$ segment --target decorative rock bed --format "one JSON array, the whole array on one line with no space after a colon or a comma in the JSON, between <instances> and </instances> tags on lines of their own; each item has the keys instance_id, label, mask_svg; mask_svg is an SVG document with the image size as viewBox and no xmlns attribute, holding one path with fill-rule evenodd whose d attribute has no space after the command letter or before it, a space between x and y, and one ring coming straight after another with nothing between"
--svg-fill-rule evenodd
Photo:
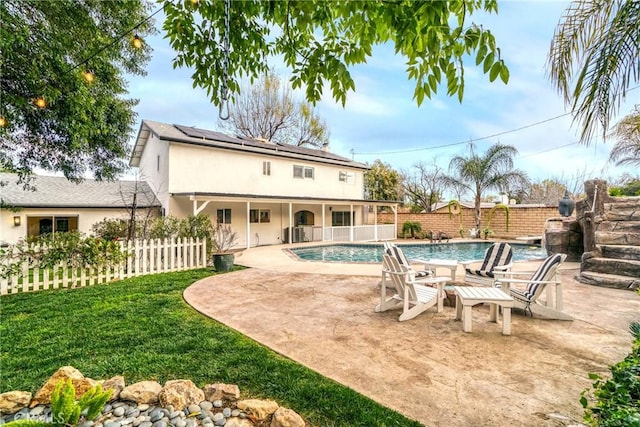
<instances>
[{"instance_id":1,"label":"decorative rock bed","mask_svg":"<svg viewBox=\"0 0 640 427\"><path fill-rule=\"evenodd\" d=\"M11 391L0 394L0 424L20 419L29 419L51 421L50 398L56 384L71 379L78 398L88 390L97 384L101 384L104 390L112 390L111 400L106 404L100 416L93 421L81 420L79 427L212 427L216 426L235 427L303 427L308 425L295 411L279 406L275 401L269 400L250 399L240 400L240 391L237 385L219 383L206 385L203 389L198 388L191 380L175 380L167 381L164 386L154 381L143 381L126 386L123 376L117 376L100 382L86 377L78 370L70 366L60 368L54 375L52 375L33 398L31 393L22 391Z\"/></svg>"}]
</instances>

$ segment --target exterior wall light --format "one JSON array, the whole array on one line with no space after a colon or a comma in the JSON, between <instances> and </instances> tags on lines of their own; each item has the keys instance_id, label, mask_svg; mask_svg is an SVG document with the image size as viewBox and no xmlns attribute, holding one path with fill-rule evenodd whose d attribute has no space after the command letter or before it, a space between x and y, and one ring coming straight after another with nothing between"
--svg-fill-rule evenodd
<instances>
[{"instance_id":1,"label":"exterior wall light","mask_svg":"<svg viewBox=\"0 0 640 427\"><path fill-rule=\"evenodd\" d=\"M13 219L14 226L20 226L21 224L21 217L19 216L14 216Z\"/></svg>"}]
</instances>

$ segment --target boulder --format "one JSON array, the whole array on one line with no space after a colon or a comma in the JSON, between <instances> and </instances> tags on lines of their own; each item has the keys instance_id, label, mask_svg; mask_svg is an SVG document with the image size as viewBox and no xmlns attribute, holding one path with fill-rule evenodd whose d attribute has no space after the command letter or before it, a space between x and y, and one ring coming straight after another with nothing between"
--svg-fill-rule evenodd
<instances>
[{"instance_id":1,"label":"boulder","mask_svg":"<svg viewBox=\"0 0 640 427\"><path fill-rule=\"evenodd\" d=\"M122 400L127 400L135 402L138 404L157 404L159 401L159 395L163 388L158 382L152 381L143 381L129 385L122 390L119 397Z\"/></svg>"},{"instance_id":2,"label":"boulder","mask_svg":"<svg viewBox=\"0 0 640 427\"><path fill-rule=\"evenodd\" d=\"M160 392L158 397L161 406L166 407L170 405L179 410L180 410L191 405L197 405L205 399L205 395L203 391L198 388L191 380L170 380L172 381L167 381L164 387Z\"/></svg>"},{"instance_id":3,"label":"boulder","mask_svg":"<svg viewBox=\"0 0 640 427\"><path fill-rule=\"evenodd\" d=\"M209 384L204 387L204 392L206 400L211 401L220 400L237 401L240 396L240 391L238 386L234 384L215 383L213 384Z\"/></svg>"},{"instance_id":4,"label":"boulder","mask_svg":"<svg viewBox=\"0 0 640 427\"><path fill-rule=\"evenodd\" d=\"M0 414L13 414L27 407L31 401L32 395L30 392L22 391L8 391L10 392L0 393Z\"/></svg>"},{"instance_id":5,"label":"boulder","mask_svg":"<svg viewBox=\"0 0 640 427\"><path fill-rule=\"evenodd\" d=\"M291 409L280 407L274 413L272 418L270 427L305 427L305 423L301 416Z\"/></svg>"},{"instance_id":6,"label":"boulder","mask_svg":"<svg viewBox=\"0 0 640 427\"><path fill-rule=\"evenodd\" d=\"M102 381L101 385L102 385L103 390L112 390L112 395L110 401L116 400L119 398L120 394L125 387L125 382L123 376L115 376L107 380Z\"/></svg>"},{"instance_id":7,"label":"boulder","mask_svg":"<svg viewBox=\"0 0 640 427\"><path fill-rule=\"evenodd\" d=\"M59 381L65 382L70 378L74 387L76 398L78 398L91 388L98 384L98 382L89 378L85 378L81 372L72 366L65 366L58 369L45 383L40 390L38 390L30 404L32 408L40 404L49 404L51 401L51 395Z\"/></svg>"},{"instance_id":8,"label":"boulder","mask_svg":"<svg viewBox=\"0 0 640 427\"><path fill-rule=\"evenodd\" d=\"M279 405L275 401L269 400L249 399L247 400L242 400L237 402L237 408L244 411L256 421L260 421L264 420L271 415L278 409Z\"/></svg>"},{"instance_id":9,"label":"boulder","mask_svg":"<svg viewBox=\"0 0 640 427\"><path fill-rule=\"evenodd\" d=\"M232 418L228 418L224 426L225 427L254 427L255 425L253 422L248 419L244 418L234 417L230 417Z\"/></svg>"}]
</instances>

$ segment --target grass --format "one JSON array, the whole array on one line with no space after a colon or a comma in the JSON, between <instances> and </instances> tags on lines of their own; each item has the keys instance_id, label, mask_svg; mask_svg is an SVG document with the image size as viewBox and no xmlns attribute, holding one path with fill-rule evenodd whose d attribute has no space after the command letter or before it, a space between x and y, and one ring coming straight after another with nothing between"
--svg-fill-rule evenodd
<instances>
[{"instance_id":1,"label":"grass","mask_svg":"<svg viewBox=\"0 0 640 427\"><path fill-rule=\"evenodd\" d=\"M191 379L201 387L209 383L220 382L238 384L243 398L255 397L276 400L280 405L294 409L315 426L416 426L420 424L376 403L368 398L272 351L239 333L198 313L183 301L181 292L192 283L213 273L209 270L199 270L146 276L80 289L48 291L4 296L0 298L0 391L23 390L34 392L61 366L72 365L92 379L105 379L122 374L128 384L144 380L156 380L162 384L169 379Z\"/></svg>"}]
</instances>

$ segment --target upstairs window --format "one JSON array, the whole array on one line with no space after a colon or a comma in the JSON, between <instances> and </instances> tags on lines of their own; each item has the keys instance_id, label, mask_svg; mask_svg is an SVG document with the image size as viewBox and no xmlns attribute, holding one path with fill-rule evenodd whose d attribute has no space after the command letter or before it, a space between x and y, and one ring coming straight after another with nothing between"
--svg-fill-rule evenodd
<instances>
[{"instance_id":1,"label":"upstairs window","mask_svg":"<svg viewBox=\"0 0 640 427\"><path fill-rule=\"evenodd\" d=\"M355 176L354 172L340 171L339 174L339 181L342 182L349 184L354 184L355 182Z\"/></svg>"},{"instance_id":2,"label":"upstairs window","mask_svg":"<svg viewBox=\"0 0 640 427\"><path fill-rule=\"evenodd\" d=\"M270 176L271 174L271 162L269 161L263 161L263 175Z\"/></svg>"},{"instance_id":3,"label":"upstairs window","mask_svg":"<svg viewBox=\"0 0 640 427\"><path fill-rule=\"evenodd\" d=\"M294 178L309 179L314 179L314 168L310 167L307 167L299 165L293 165L293 174Z\"/></svg>"}]
</instances>

